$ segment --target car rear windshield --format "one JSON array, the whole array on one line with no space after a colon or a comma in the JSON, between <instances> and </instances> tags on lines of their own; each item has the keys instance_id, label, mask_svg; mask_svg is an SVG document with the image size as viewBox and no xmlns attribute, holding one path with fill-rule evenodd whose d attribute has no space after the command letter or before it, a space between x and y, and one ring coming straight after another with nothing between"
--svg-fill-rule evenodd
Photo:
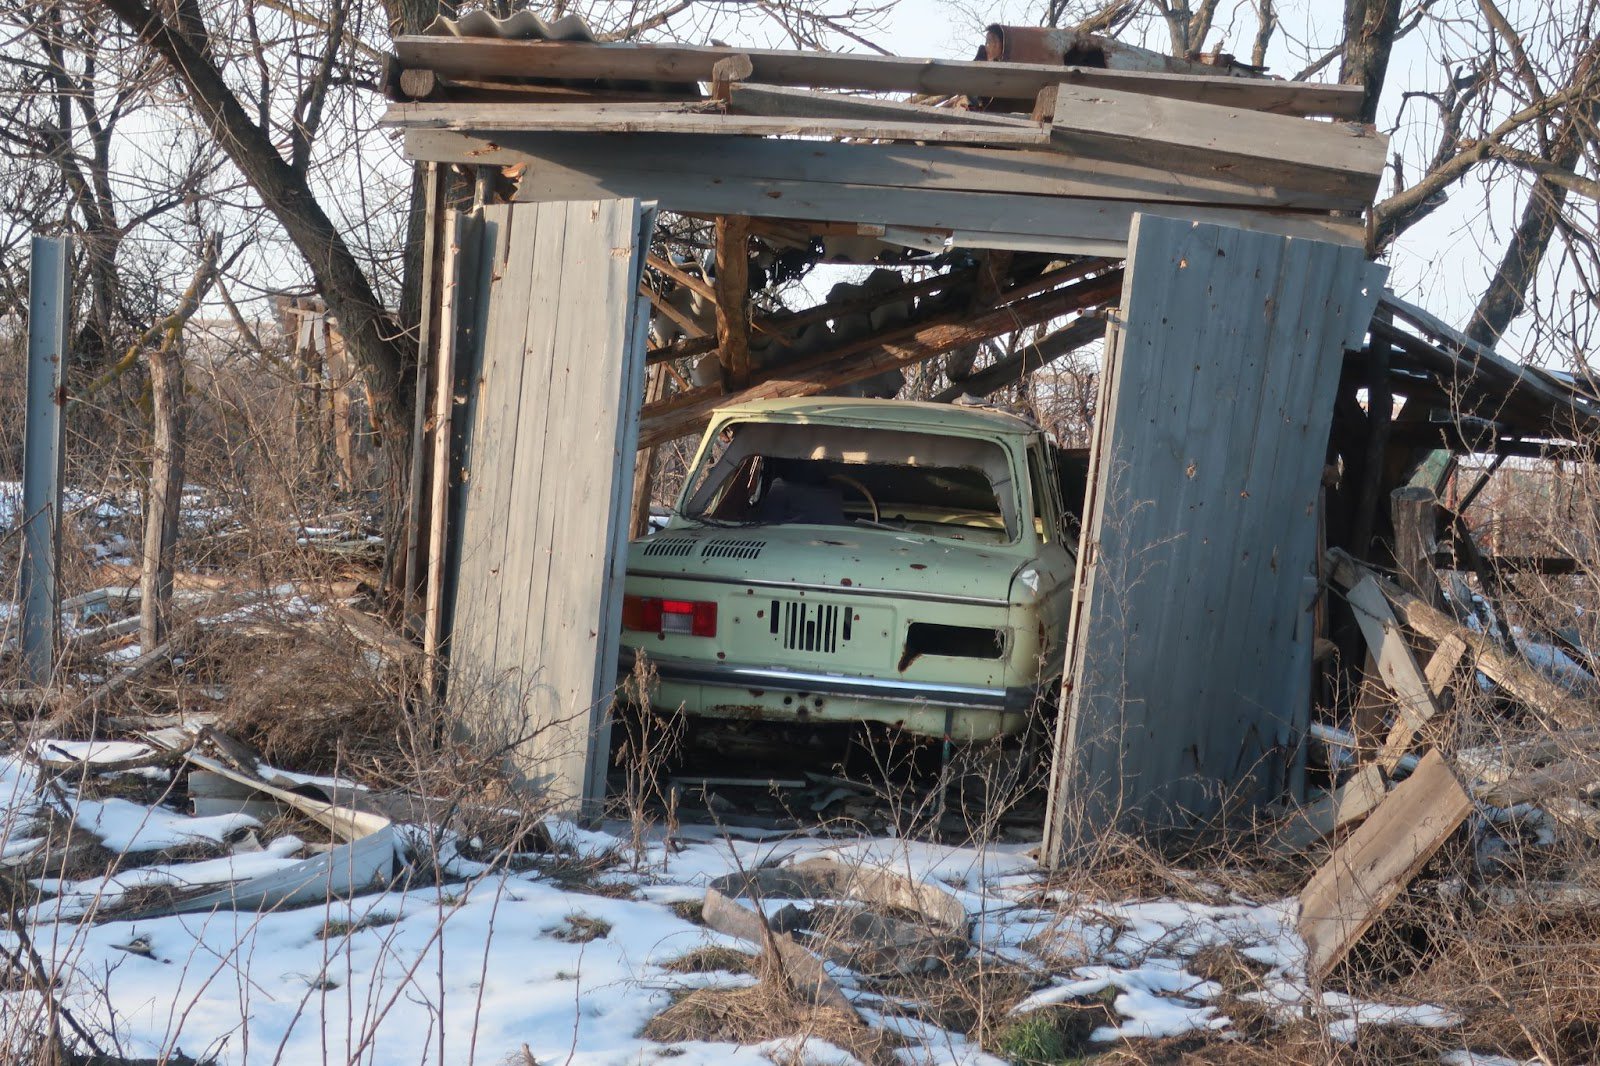
<instances>
[{"instance_id":1,"label":"car rear windshield","mask_svg":"<svg viewBox=\"0 0 1600 1066\"><path fill-rule=\"evenodd\" d=\"M772 422L735 422L721 428L690 480L680 513L693 520L734 525L860 525L967 540L1010 543L1018 534L1016 494L1007 451L994 442L963 437L885 429Z\"/></svg>"}]
</instances>

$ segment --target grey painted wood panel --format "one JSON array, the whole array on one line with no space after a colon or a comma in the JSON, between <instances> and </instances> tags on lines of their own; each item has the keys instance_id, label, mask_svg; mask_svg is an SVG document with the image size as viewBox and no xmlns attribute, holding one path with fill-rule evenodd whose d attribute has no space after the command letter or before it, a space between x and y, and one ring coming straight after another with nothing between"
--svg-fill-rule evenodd
<instances>
[{"instance_id":1,"label":"grey painted wood panel","mask_svg":"<svg viewBox=\"0 0 1600 1066\"><path fill-rule=\"evenodd\" d=\"M471 426L462 454L462 511L454 535L460 547L450 641L450 696L474 742L501 749L519 782L547 793L558 809L593 815L602 798L625 561L626 489L631 482L645 358L637 289L654 213L632 200L587 200L582 202L500 205L482 209L494 237L479 258L488 309L476 375L462 391L458 416Z\"/></svg>"},{"instance_id":2,"label":"grey painted wood panel","mask_svg":"<svg viewBox=\"0 0 1600 1066\"><path fill-rule=\"evenodd\" d=\"M1133 215L1151 205L1131 194L1129 199L1108 198L1103 186L1100 196L1028 195L965 189L920 187L911 168L905 168L901 185L858 183L851 168L837 167L830 178L810 179L760 175L734 182L722 169L723 155L709 151L692 156L703 165L680 173L667 169L682 151L653 164L625 139L597 140L574 134L560 143L526 134L486 135L430 130L407 132L405 149L414 158L498 166L526 164L515 197L525 203L613 196L651 197L665 210L858 223L1047 238L1057 250L1080 250L1071 242L1082 242L1084 254L1099 254L1109 247L1123 248ZM1213 205L1202 195L1182 212L1200 221L1351 245L1364 244L1365 230L1362 220L1315 213ZM761 141L762 147L786 153L785 144L805 142Z\"/></svg>"},{"instance_id":3,"label":"grey painted wood panel","mask_svg":"<svg viewBox=\"0 0 1600 1066\"><path fill-rule=\"evenodd\" d=\"M1360 250L1142 214L1134 222L1121 308L1108 339L1074 614L1048 826L1051 855L1085 834L1117 822L1181 825L1215 815L1231 797L1249 803L1280 792L1290 775L1310 704L1311 599L1315 590L1315 505L1343 349L1359 346L1379 295L1384 270L1365 261Z\"/></svg>"}]
</instances>

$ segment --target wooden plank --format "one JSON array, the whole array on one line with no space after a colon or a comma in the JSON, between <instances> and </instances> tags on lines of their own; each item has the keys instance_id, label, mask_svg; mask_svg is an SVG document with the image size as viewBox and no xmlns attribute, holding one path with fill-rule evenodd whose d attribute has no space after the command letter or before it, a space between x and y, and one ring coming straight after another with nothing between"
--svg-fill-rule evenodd
<instances>
[{"instance_id":1,"label":"wooden plank","mask_svg":"<svg viewBox=\"0 0 1600 1066\"><path fill-rule=\"evenodd\" d=\"M1365 817L1381 803L1386 793L1386 784L1383 772L1376 763L1367 763L1339 787L1297 811L1271 835L1267 843L1272 849L1287 854L1297 854L1341 828Z\"/></svg>"},{"instance_id":2,"label":"wooden plank","mask_svg":"<svg viewBox=\"0 0 1600 1066\"><path fill-rule=\"evenodd\" d=\"M1049 144L1051 135L1045 127L986 124L952 125L927 122L898 122L892 119L820 119L730 115L704 112L702 104L525 105L516 103L394 103L379 121L382 126L406 129L541 132L803 137L845 137L870 140L905 140L929 143L1034 146Z\"/></svg>"},{"instance_id":3,"label":"wooden plank","mask_svg":"<svg viewBox=\"0 0 1600 1066\"><path fill-rule=\"evenodd\" d=\"M1285 113L1334 115L1354 119L1359 113L1361 95L1348 87L1236 78L1112 72L1098 69L997 62L969 62L837 53L781 51L712 46L552 43L401 35L394 43L402 65L460 77L520 77L550 79L614 79L685 84L711 81L714 64L733 55L747 55L753 64L750 80L764 84L1031 100L1044 88L1064 81Z\"/></svg>"},{"instance_id":4,"label":"wooden plank","mask_svg":"<svg viewBox=\"0 0 1600 1066\"><path fill-rule=\"evenodd\" d=\"M1299 932L1308 946L1307 979L1317 983L1337 965L1472 810L1472 802L1439 752L1429 750L1410 777L1400 784L1316 873L1300 894Z\"/></svg>"},{"instance_id":5,"label":"wooden plank","mask_svg":"<svg viewBox=\"0 0 1600 1066\"><path fill-rule=\"evenodd\" d=\"M1407 589L1431 605L1439 606L1442 602L1432 557L1437 549L1436 539L1438 504L1433 489L1423 485L1403 485L1390 493L1391 518L1395 533L1395 551L1397 568Z\"/></svg>"},{"instance_id":6,"label":"wooden plank","mask_svg":"<svg viewBox=\"0 0 1600 1066\"><path fill-rule=\"evenodd\" d=\"M1437 701L1443 698L1454 674L1467 652L1467 646L1458 634L1449 634L1439 642L1424 670L1424 674L1429 690Z\"/></svg>"},{"instance_id":7,"label":"wooden plank","mask_svg":"<svg viewBox=\"0 0 1600 1066\"><path fill-rule=\"evenodd\" d=\"M1397 620L1427 639L1440 643L1453 634L1467 645L1476 668L1511 695L1552 722L1570 728L1593 724L1596 718L1595 711L1562 687L1531 668L1525 661L1507 654L1485 636L1467 630L1452 619L1386 580L1371 573L1340 549L1331 548L1327 557L1334 580L1344 587L1349 588L1367 576L1372 576L1390 603Z\"/></svg>"},{"instance_id":8,"label":"wooden plank","mask_svg":"<svg viewBox=\"0 0 1600 1066\"><path fill-rule=\"evenodd\" d=\"M910 190L1129 200L1280 210L1355 210L1367 205L1365 196L1332 196L1325 190L1301 190L1267 183L1250 174L1186 175L1165 167L1076 158L1059 152L946 145L864 144L726 137L707 138L695 151L685 151L672 135L634 135L509 133L495 137L434 130L407 131L406 150L412 157L501 167L527 163L522 185L585 177L665 187L710 187L722 195L703 211L710 216L728 211L789 218L777 202L759 211L740 206L746 200L770 200L768 182L814 183ZM909 213L895 212L890 221L857 212L850 224L940 227ZM759 196L750 199L732 187L735 182L760 184ZM1006 229L996 218L981 228ZM1027 232L1027 225L1011 225L1011 232ZM844 217L814 221L846 222ZM965 221L960 228L980 228ZM893 207L882 200L874 207Z\"/></svg>"},{"instance_id":9,"label":"wooden plank","mask_svg":"<svg viewBox=\"0 0 1600 1066\"><path fill-rule=\"evenodd\" d=\"M643 316L636 296L643 259L639 229L642 213L635 202L610 200L546 205L499 205L483 211L501 238L494 252L494 282L479 280L492 306L482 368L461 414L473 429L463 487L462 539L456 544L459 575L450 648L451 686L468 712L467 728L474 741L505 754L516 783L539 792L556 809L589 815L597 811L609 734L606 719L620 620L621 545L626 541L626 503L635 450L628 414L637 409L643 374Z\"/></svg>"},{"instance_id":10,"label":"wooden plank","mask_svg":"<svg viewBox=\"0 0 1600 1066\"><path fill-rule=\"evenodd\" d=\"M1374 194L1386 162L1387 138L1366 127L1344 123L1314 123L1288 117L1241 112L1235 108L1163 99L1106 89L1063 86L1058 93L1052 124L1056 145L1096 157L1136 164L1162 163L1177 171L1206 175L1238 171L1269 183L1306 187L1308 182L1343 194L1370 198Z\"/></svg>"},{"instance_id":11,"label":"wooden plank","mask_svg":"<svg viewBox=\"0 0 1600 1066\"><path fill-rule=\"evenodd\" d=\"M1404 639L1392 610L1374 578L1368 576L1350 589L1346 596L1369 648L1373 651L1379 673L1395 696L1396 722L1376 761L1387 771L1392 771L1418 731L1439 712L1439 708L1427 679Z\"/></svg>"},{"instance_id":12,"label":"wooden plank","mask_svg":"<svg viewBox=\"0 0 1600 1066\"><path fill-rule=\"evenodd\" d=\"M1017 129L1039 127L1039 123L1029 118L950 107L936 107L872 97L853 96L747 83L730 86L730 112L736 114L796 118L856 118L866 120L896 119L908 122L992 126Z\"/></svg>"},{"instance_id":13,"label":"wooden plank","mask_svg":"<svg viewBox=\"0 0 1600 1066\"><path fill-rule=\"evenodd\" d=\"M1360 252L1151 216L1140 216L1103 374L1064 686L1070 694L1058 724L1044 856L1059 863L1076 842L1112 824L1188 825L1216 814L1224 796L1244 804L1267 802L1295 775L1294 755L1309 706L1313 621L1316 502L1341 352L1364 331L1377 295L1373 269Z\"/></svg>"},{"instance_id":14,"label":"wooden plank","mask_svg":"<svg viewBox=\"0 0 1600 1066\"><path fill-rule=\"evenodd\" d=\"M1244 78L1214 75L1190 75L1179 78L1169 74L1066 66L1057 83L1042 88L1036 98L1036 113L1052 114L1059 85L1106 89L1298 117L1323 116L1351 121L1361 118L1361 96L1359 86L1320 84L1314 86L1273 78Z\"/></svg>"}]
</instances>

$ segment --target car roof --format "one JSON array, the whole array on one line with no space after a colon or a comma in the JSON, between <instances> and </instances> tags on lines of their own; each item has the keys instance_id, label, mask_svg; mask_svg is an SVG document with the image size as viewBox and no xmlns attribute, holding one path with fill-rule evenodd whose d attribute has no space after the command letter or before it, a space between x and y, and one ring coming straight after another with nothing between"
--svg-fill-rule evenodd
<instances>
[{"instance_id":1,"label":"car roof","mask_svg":"<svg viewBox=\"0 0 1600 1066\"><path fill-rule=\"evenodd\" d=\"M789 419L852 424L864 421L930 431L980 432L1008 434L1029 434L1038 432L1038 427L1021 417L993 409L943 403L839 397L805 397L755 400L716 409L716 416L759 416L774 415Z\"/></svg>"}]
</instances>

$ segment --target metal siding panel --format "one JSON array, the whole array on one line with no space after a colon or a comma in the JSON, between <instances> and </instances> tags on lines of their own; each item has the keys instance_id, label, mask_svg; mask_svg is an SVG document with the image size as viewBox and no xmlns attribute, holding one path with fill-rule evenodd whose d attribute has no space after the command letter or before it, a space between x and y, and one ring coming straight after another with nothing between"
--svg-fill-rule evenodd
<instances>
[{"instance_id":1,"label":"metal siding panel","mask_svg":"<svg viewBox=\"0 0 1600 1066\"><path fill-rule=\"evenodd\" d=\"M1314 553L1315 500L1343 346L1375 308L1379 287L1359 251L1141 214L1130 235L1130 261L1102 394L1071 656L1049 823L1051 852L1056 855L1077 834L1124 818L1170 825L1216 813L1225 789L1258 800L1283 782L1282 746L1295 740L1309 695L1310 628L1303 623Z\"/></svg>"}]
</instances>

